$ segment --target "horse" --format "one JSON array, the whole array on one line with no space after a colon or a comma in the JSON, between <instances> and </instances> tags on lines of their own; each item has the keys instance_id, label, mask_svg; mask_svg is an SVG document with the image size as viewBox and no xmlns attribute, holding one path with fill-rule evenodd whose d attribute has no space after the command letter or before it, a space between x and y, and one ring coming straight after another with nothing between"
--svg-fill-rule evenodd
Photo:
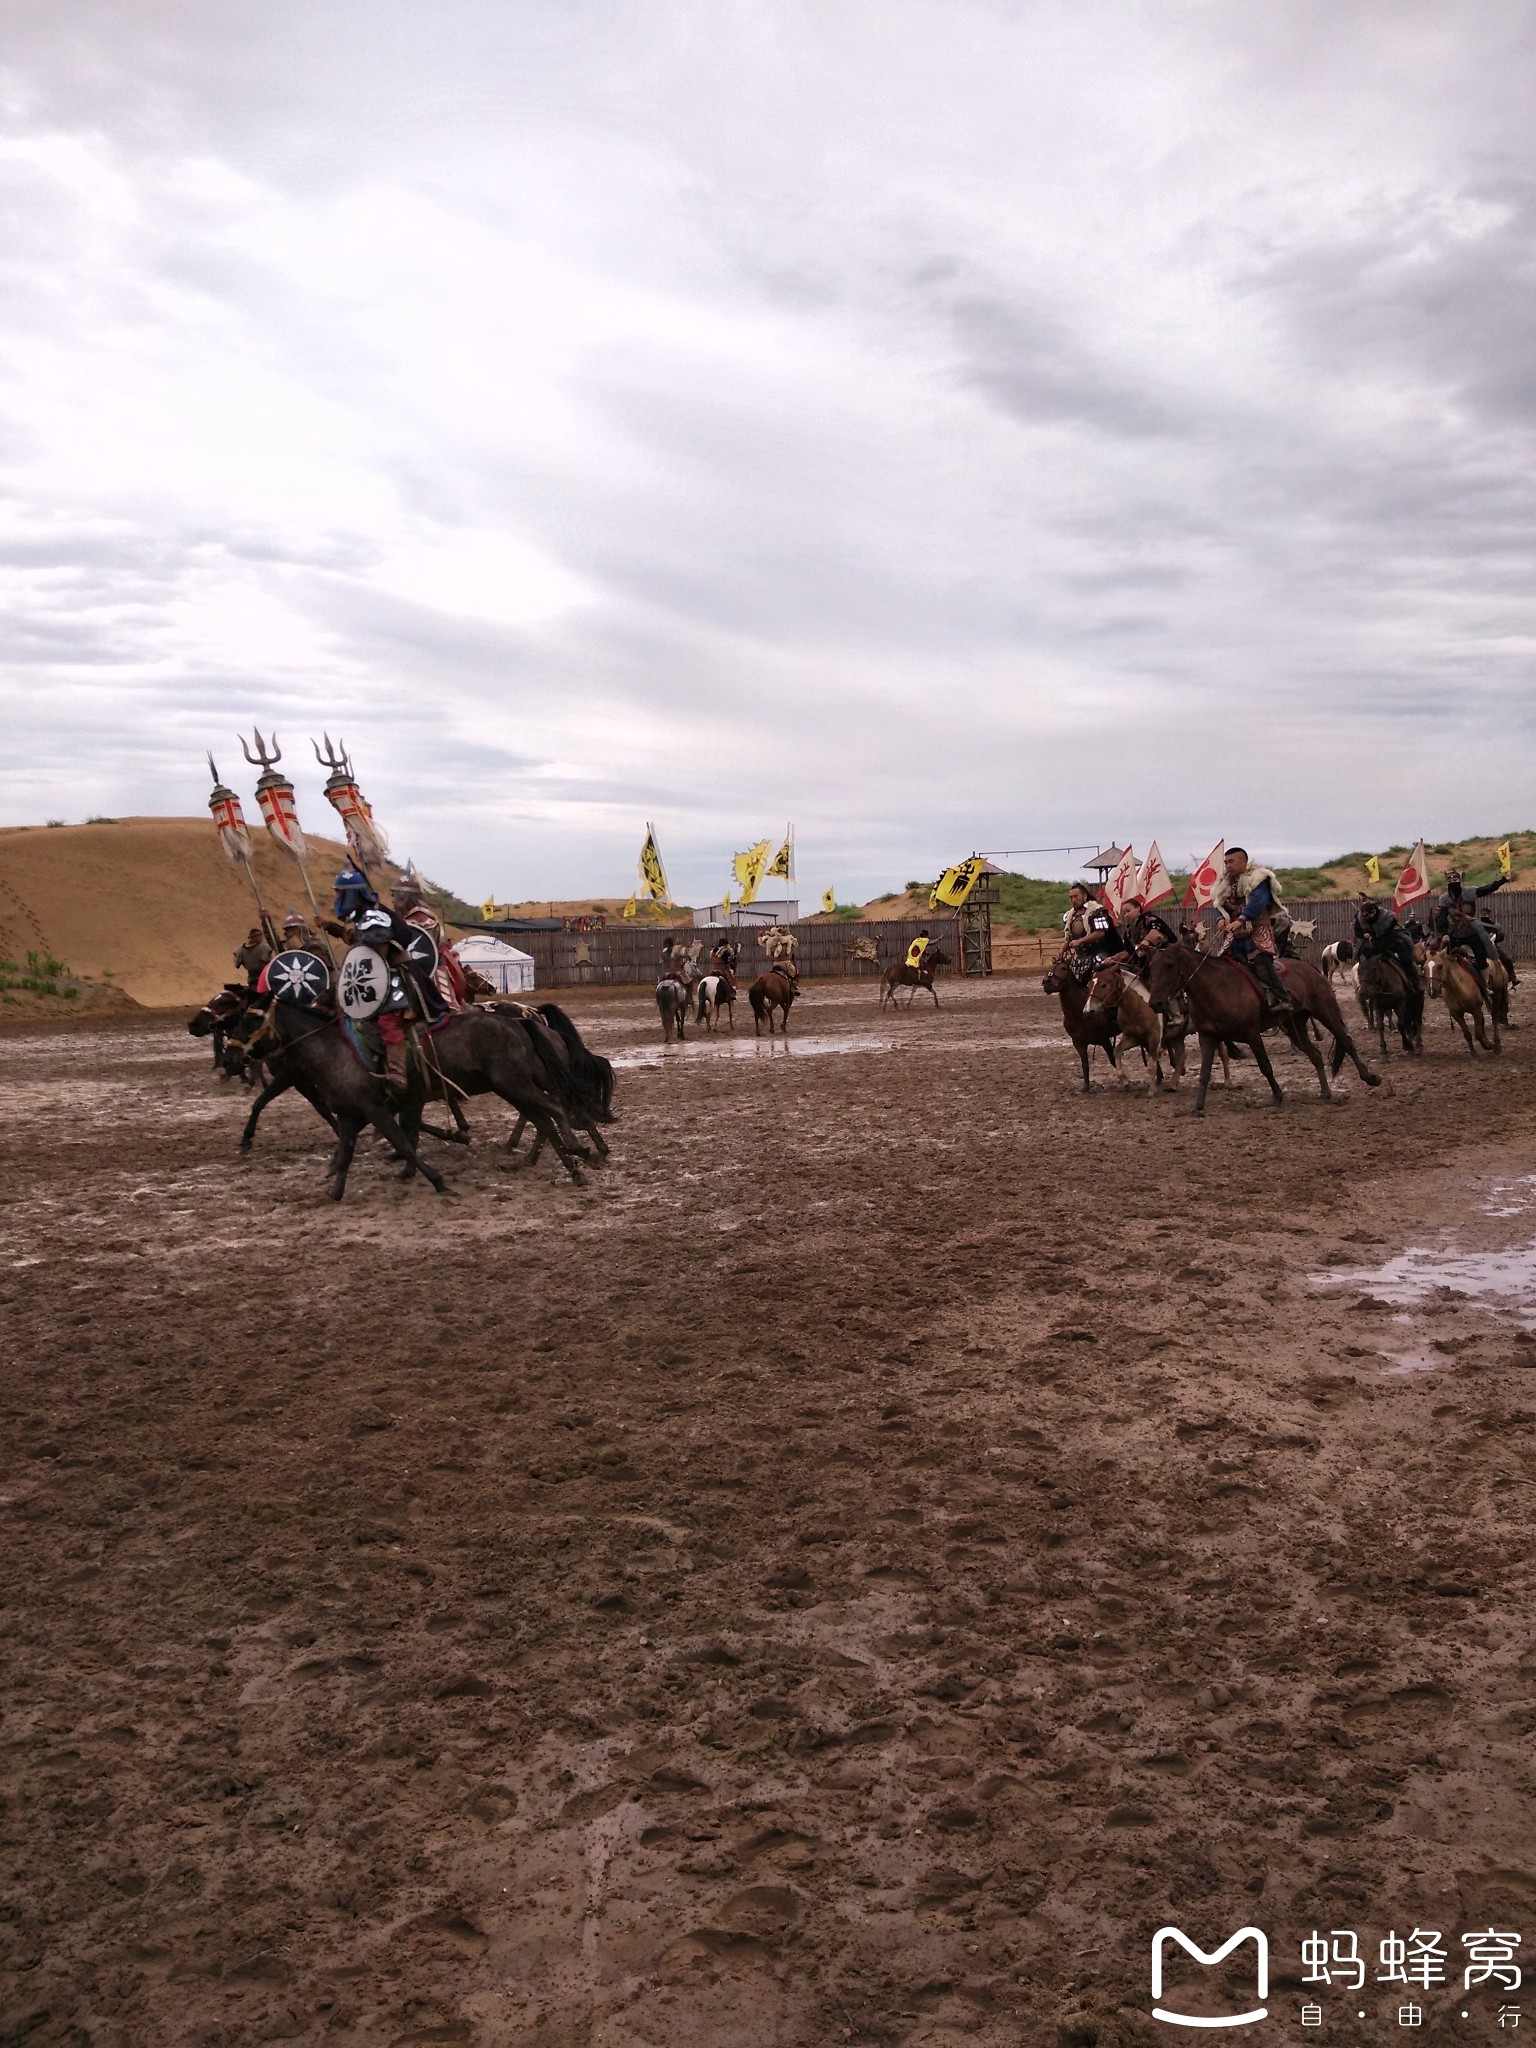
<instances>
[{"instance_id":1,"label":"horse","mask_svg":"<svg viewBox=\"0 0 1536 2048\"><path fill-rule=\"evenodd\" d=\"M888 1000L894 1007L897 988L906 987L912 990L907 1002L910 1009L919 988L926 989L932 997L936 1008L940 1005L934 982L934 974L938 968L949 964L949 957L941 947L931 946L924 953L918 966L912 967L904 961L891 963L882 975L879 1008L883 1010Z\"/></svg>"},{"instance_id":2,"label":"horse","mask_svg":"<svg viewBox=\"0 0 1536 2048\"><path fill-rule=\"evenodd\" d=\"M598 1126L616 1122L612 1109L614 1071L610 1061L587 1048L573 1020L553 1002L537 1005L531 1012L516 1004L505 1009L493 1003L482 1006L484 1011L524 1031L545 1070L553 1093L564 1102L572 1125L584 1131L592 1143L598 1162L606 1161L610 1152ZM521 1110L506 1149L515 1151L529 1119ZM543 1132L536 1131L529 1164L536 1163L544 1144ZM457 1122L463 1116L456 1103L452 1104Z\"/></svg>"},{"instance_id":3,"label":"horse","mask_svg":"<svg viewBox=\"0 0 1536 2048\"><path fill-rule=\"evenodd\" d=\"M1162 1012L1154 1008L1144 988L1116 962L1100 967L1089 984L1086 1015L1102 1009L1115 1012L1121 1038L1140 1048L1145 1066L1150 1063L1155 1070L1155 1089L1163 1087L1162 1051L1167 1048L1177 1081L1184 1079L1186 1061L1183 1032L1172 1038L1165 1038L1166 1021ZM1128 1086L1124 1072L1120 1070L1122 1082Z\"/></svg>"},{"instance_id":4,"label":"horse","mask_svg":"<svg viewBox=\"0 0 1536 2048\"><path fill-rule=\"evenodd\" d=\"M1497 1053L1502 1051L1496 1012L1492 1016L1492 1039L1491 1044L1484 1023L1484 992L1475 972L1450 948L1439 954L1442 971L1442 995L1453 1024L1460 1026L1469 1052L1475 1056L1477 1046L1488 1052ZM1477 1042L1474 1046L1474 1023Z\"/></svg>"},{"instance_id":5,"label":"horse","mask_svg":"<svg viewBox=\"0 0 1536 2048\"><path fill-rule=\"evenodd\" d=\"M1329 944L1323 948L1321 957L1326 978L1331 984L1337 972L1346 974L1350 963L1354 958L1354 947L1350 940L1344 939Z\"/></svg>"},{"instance_id":6,"label":"horse","mask_svg":"<svg viewBox=\"0 0 1536 2048\"><path fill-rule=\"evenodd\" d=\"M195 1037L212 1037L213 1067L222 1080L239 1078L249 1086L261 1079L260 1064L251 1062L237 1044L232 1050L229 1044L229 1028L245 1015L250 1005L264 1000L254 987L243 983L228 983L188 1021L188 1033Z\"/></svg>"},{"instance_id":7,"label":"horse","mask_svg":"<svg viewBox=\"0 0 1536 2048\"><path fill-rule=\"evenodd\" d=\"M1056 957L1041 984L1044 993L1059 995L1065 1028L1077 1051L1082 1065L1083 1092L1091 1092L1090 1063L1092 1046L1099 1045L1106 1050L1112 1067L1118 1069L1115 1047L1117 1025L1114 1012L1106 1009L1089 1012L1087 986L1075 971L1071 956L1063 952Z\"/></svg>"},{"instance_id":8,"label":"horse","mask_svg":"<svg viewBox=\"0 0 1536 2048\"><path fill-rule=\"evenodd\" d=\"M1386 1029L1389 1018L1396 1023L1404 1053L1422 1053L1423 1000L1396 961L1368 952L1360 957L1357 997L1368 1025L1377 1029L1381 1056L1387 1056Z\"/></svg>"},{"instance_id":9,"label":"horse","mask_svg":"<svg viewBox=\"0 0 1536 2048\"><path fill-rule=\"evenodd\" d=\"M655 996L664 1032L664 1042L670 1043L674 1034L681 1043L685 1038L685 1023L692 1007L692 991L681 975L675 973L663 976L656 985Z\"/></svg>"},{"instance_id":10,"label":"horse","mask_svg":"<svg viewBox=\"0 0 1536 2048\"><path fill-rule=\"evenodd\" d=\"M419 1169L439 1196L449 1192L440 1174L420 1157L404 1123L414 1108L418 1120L424 1085L419 1074L412 1075L398 1118L379 1077L362 1065L345 1040L332 1013L308 1011L272 998L264 1011L249 1010L238 1026L251 1055L271 1061L275 1079L253 1110L240 1149L248 1149L255 1121L266 1101L289 1086L297 1086L332 1125L337 1141L328 1161L325 1178L332 1200L341 1201L358 1138L370 1124L411 1171Z\"/></svg>"},{"instance_id":11,"label":"horse","mask_svg":"<svg viewBox=\"0 0 1536 2048\"><path fill-rule=\"evenodd\" d=\"M1226 955L1202 955L1183 944L1155 949L1149 962L1148 979L1153 1002L1165 1002L1178 990L1185 994L1202 1049L1202 1065L1196 1093L1195 1114L1203 1113L1214 1059L1223 1041L1232 1040L1248 1045L1277 1105L1284 1099L1262 1039L1264 1030L1278 1025L1315 1068L1323 1100L1333 1099L1323 1058L1306 1027L1315 1018L1333 1035L1332 1072L1336 1077L1348 1057L1367 1086L1376 1087L1380 1079L1361 1060L1324 973L1294 959L1281 969L1294 1006L1290 1013L1264 1023L1264 1001L1254 975Z\"/></svg>"},{"instance_id":12,"label":"horse","mask_svg":"<svg viewBox=\"0 0 1536 2048\"><path fill-rule=\"evenodd\" d=\"M717 1028L718 1015L722 1009L726 1012L730 1029L734 1034L734 1005L736 990L730 978L716 971L704 976L698 984L695 993L695 1008L698 1021L712 1032Z\"/></svg>"},{"instance_id":13,"label":"horse","mask_svg":"<svg viewBox=\"0 0 1536 2048\"><path fill-rule=\"evenodd\" d=\"M755 1035L760 1036L764 1021L768 1024L770 1037L775 1035L774 1011L781 1014L783 1035L788 1037L788 1020L790 1009L798 994L797 977L782 966L765 972L752 983L748 992L755 1025Z\"/></svg>"}]
</instances>

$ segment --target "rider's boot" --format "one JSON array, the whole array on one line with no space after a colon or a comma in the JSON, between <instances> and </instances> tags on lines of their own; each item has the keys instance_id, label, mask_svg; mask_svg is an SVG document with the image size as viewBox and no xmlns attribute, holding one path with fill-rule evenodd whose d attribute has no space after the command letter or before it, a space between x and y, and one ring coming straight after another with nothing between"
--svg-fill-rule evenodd
<instances>
[{"instance_id":1,"label":"rider's boot","mask_svg":"<svg viewBox=\"0 0 1536 2048\"><path fill-rule=\"evenodd\" d=\"M1253 962L1265 994L1271 1012L1278 1017L1288 1017L1294 1013L1294 1005L1280 973L1274 956L1255 951Z\"/></svg>"}]
</instances>

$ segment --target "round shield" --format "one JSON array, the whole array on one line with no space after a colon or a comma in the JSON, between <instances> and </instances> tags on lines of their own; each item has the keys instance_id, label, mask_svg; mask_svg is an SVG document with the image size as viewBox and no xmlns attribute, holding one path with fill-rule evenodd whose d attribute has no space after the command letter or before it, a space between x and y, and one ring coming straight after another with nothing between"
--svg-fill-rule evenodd
<instances>
[{"instance_id":1,"label":"round shield","mask_svg":"<svg viewBox=\"0 0 1536 2048\"><path fill-rule=\"evenodd\" d=\"M277 953L267 967L267 984L269 991L281 1001L309 1011L327 1002L330 992L330 967L323 957L307 949L291 949Z\"/></svg>"},{"instance_id":2,"label":"round shield","mask_svg":"<svg viewBox=\"0 0 1536 2048\"><path fill-rule=\"evenodd\" d=\"M405 963L420 980L431 981L436 974L439 963L439 951L435 940L429 932L419 927L412 927L410 939L402 945Z\"/></svg>"},{"instance_id":3,"label":"round shield","mask_svg":"<svg viewBox=\"0 0 1536 2048\"><path fill-rule=\"evenodd\" d=\"M367 1020L376 1015L388 996L390 978L388 966L383 957L370 946L359 944L351 947L343 959L338 983L338 1000L343 1013L354 1022Z\"/></svg>"}]
</instances>

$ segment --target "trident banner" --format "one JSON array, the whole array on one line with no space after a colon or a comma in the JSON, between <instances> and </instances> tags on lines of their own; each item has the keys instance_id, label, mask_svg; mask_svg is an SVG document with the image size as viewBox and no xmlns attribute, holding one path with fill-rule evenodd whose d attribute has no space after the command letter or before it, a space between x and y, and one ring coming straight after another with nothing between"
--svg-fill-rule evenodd
<instances>
[{"instance_id":1,"label":"trident banner","mask_svg":"<svg viewBox=\"0 0 1536 2048\"><path fill-rule=\"evenodd\" d=\"M1206 858L1193 870L1184 900L1185 904L1201 908L1214 902L1221 886L1224 873L1225 839L1218 841Z\"/></svg>"},{"instance_id":2,"label":"trident banner","mask_svg":"<svg viewBox=\"0 0 1536 2048\"><path fill-rule=\"evenodd\" d=\"M646 837L639 856L638 867L645 895L653 900L664 903L670 901L668 885L653 826L648 821Z\"/></svg>"},{"instance_id":3,"label":"trident banner","mask_svg":"<svg viewBox=\"0 0 1536 2048\"><path fill-rule=\"evenodd\" d=\"M986 870L988 863L986 857L974 854L965 860L945 870L930 894L930 910L943 906L958 909L963 906Z\"/></svg>"},{"instance_id":4,"label":"trident banner","mask_svg":"<svg viewBox=\"0 0 1536 2048\"><path fill-rule=\"evenodd\" d=\"M1145 907L1149 907L1174 894L1174 886L1155 839L1140 869L1134 890L1141 898Z\"/></svg>"},{"instance_id":5,"label":"trident banner","mask_svg":"<svg viewBox=\"0 0 1536 2048\"><path fill-rule=\"evenodd\" d=\"M298 820L294 787L288 779L277 772L275 764L282 758L276 734L272 735L269 748L258 729L253 734L256 750L254 755L241 737L241 745L247 761L263 769L256 786L257 799L270 836L302 866L307 856L307 846Z\"/></svg>"},{"instance_id":6,"label":"trident banner","mask_svg":"<svg viewBox=\"0 0 1536 2048\"><path fill-rule=\"evenodd\" d=\"M323 792L340 818L348 846L357 865L365 870L382 865L388 858L388 842L375 823L371 808L359 789L342 740L333 747L326 732L323 753L319 744L311 741L317 760L331 771Z\"/></svg>"},{"instance_id":7,"label":"trident banner","mask_svg":"<svg viewBox=\"0 0 1536 2048\"><path fill-rule=\"evenodd\" d=\"M215 785L208 799L209 807L224 853L233 864L248 863L251 857L251 842L238 795L221 781L210 753L208 760Z\"/></svg>"},{"instance_id":8,"label":"trident banner","mask_svg":"<svg viewBox=\"0 0 1536 2048\"><path fill-rule=\"evenodd\" d=\"M1394 889L1392 901L1395 911L1429 894L1429 886L1425 846L1422 838L1417 844Z\"/></svg>"}]
</instances>

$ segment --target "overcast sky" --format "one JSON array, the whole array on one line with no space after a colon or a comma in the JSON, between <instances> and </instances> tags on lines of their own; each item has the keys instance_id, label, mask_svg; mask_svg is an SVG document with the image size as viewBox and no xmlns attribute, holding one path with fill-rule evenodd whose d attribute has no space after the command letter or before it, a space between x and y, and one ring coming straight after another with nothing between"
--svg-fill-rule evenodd
<instances>
[{"instance_id":1,"label":"overcast sky","mask_svg":"<svg viewBox=\"0 0 1536 2048\"><path fill-rule=\"evenodd\" d=\"M208 747L253 804L235 730L277 727L309 823L325 822L308 735L341 731L395 849L470 896L627 891L645 819L654 818L680 899L718 898L731 848L797 822L801 895L864 896L972 851L1156 835L1172 861L1225 835L1280 858L1535 823L1536 15L1526 4L1031 4L519 0L9 0L0 55L0 658L7 701L0 820L201 809Z\"/></svg>"}]
</instances>

